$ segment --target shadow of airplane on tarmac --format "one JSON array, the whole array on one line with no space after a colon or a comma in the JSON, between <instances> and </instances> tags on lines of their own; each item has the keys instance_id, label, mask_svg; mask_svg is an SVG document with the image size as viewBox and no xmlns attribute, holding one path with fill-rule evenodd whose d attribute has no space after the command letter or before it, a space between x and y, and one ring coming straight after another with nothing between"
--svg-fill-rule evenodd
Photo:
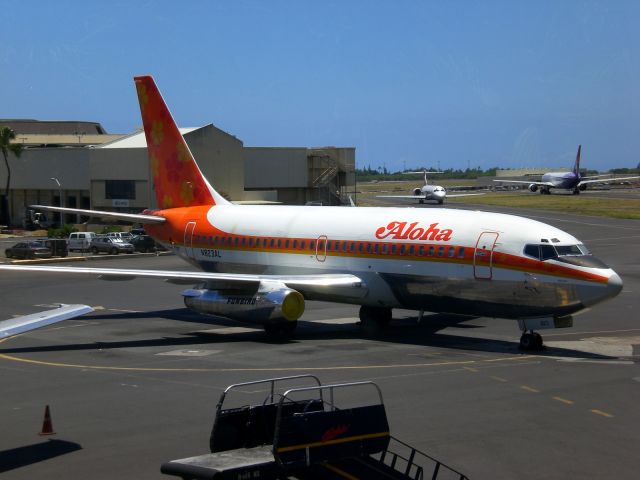
<instances>
[{"instance_id":1,"label":"shadow of airplane on tarmac","mask_svg":"<svg viewBox=\"0 0 640 480\"><path fill-rule=\"evenodd\" d=\"M71 453L82 449L82 446L74 442L56 439L50 439L44 442L20 447L12 449L0 451L0 473L5 472Z\"/></svg>"},{"instance_id":2,"label":"shadow of airplane on tarmac","mask_svg":"<svg viewBox=\"0 0 640 480\"><path fill-rule=\"evenodd\" d=\"M442 331L448 329L471 330L485 327L465 323L478 317L472 317L448 314L431 314L419 324L416 316L393 320L390 326L373 336L364 332L357 323L333 324L320 321L301 321L293 339L276 339L266 336L260 326L229 332L226 327L247 326L222 317L205 316L196 314L185 308L166 310L112 314L102 313L84 316L83 321L166 319L199 324L199 329L174 336L128 340L90 342L31 347L0 348L0 354L101 350L152 347L168 348L227 343L253 342L263 344L294 344L310 340L328 341L322 347L331 348L331 340L360 338L382 342L448 349L510 354L534 354L541 357L558 357L582 359L617 360L615 357L565 348L547 347L538 352L521 352L518 342L475 336L457 335ZM209 330L205 325L213 325Z\"/></svg>"}]
</instances>

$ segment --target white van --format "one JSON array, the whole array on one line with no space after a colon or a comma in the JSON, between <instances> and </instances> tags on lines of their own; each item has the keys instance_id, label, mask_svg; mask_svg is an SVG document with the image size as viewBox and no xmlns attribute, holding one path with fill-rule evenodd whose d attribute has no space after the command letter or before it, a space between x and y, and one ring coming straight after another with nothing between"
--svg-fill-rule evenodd
<instances>
[{"instance_id":1,"label":"white van","mask_svg":"<svg viewBox=\"0 0 640 480\"><path fill-rule=\"evenodd\" d=\"M68 250L73 251L77 250L83 252L89 251L91 240L96 237L96 233L92 232L75 232L70 234L68 241Z\"/></svg>"}]
</instances>

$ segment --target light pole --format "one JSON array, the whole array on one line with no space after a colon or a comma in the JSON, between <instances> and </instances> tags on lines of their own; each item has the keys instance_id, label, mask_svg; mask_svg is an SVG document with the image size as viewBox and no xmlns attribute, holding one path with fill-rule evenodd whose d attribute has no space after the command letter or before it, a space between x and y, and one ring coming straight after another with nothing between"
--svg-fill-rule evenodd
<instances>
[{"instance_id":1,"label":"light pole","mask_svg":"<svg viewBox=\"0 0 640 480\"><path fill-rule=\"evenodd\" d=\"M59 202L61 209L64 205L63 204L62 187L60 181L55 177L51 177L51 180L55 182L57 184L59 191ZM64 213L60 212L60 228L63 228L63 214Z\"/></svg>"}]
</instances>

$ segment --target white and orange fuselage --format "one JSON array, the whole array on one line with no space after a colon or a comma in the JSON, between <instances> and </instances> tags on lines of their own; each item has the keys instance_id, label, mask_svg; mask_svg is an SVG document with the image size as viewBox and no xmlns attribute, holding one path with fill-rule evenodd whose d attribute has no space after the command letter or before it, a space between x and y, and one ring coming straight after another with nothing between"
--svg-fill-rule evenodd
<instances>
[{"instance_id":1,"label":"white and orange fuselage","mask_svg":"<svg viewBox=\"0 0 640 480\"><path fill-rule=\"evenodd\" d=\"M569 315L611 296L620 290L621 282L613 270L596 261L566 263L566 259L586 259L591 256L575 255L542 260L524 254L525 245L577 246L582 243L567 233L543 223L511 215L444 209L369 208L223 205L173 209L153 212L167 219L165 224L147 226L149 233L188 261L209 272L238 272L267 275L303 275L323 273L350 273L362 279L368 292L362 297L341 296L335 292L304 294L310 298L381 307L402 308L508 318L518 318Z\"/></svg>"}]
</instances>

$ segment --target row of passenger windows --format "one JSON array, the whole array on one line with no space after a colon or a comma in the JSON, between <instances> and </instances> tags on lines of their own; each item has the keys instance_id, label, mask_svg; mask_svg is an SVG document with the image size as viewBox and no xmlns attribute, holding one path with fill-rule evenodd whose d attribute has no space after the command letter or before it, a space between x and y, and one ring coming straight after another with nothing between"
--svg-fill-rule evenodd
<instances>
[{"instance_id":1,"label":"row of passenger windows","mask_svg":"<svg viewBox=\"0 0 640 480\"><path fill-rule=\"evenodd\" d=\"M369 253L378 254L432 256L455 258L453 257L464 258L465 254L465 247L456 247L413 245L366 242L338 241L321 239L317 241L318 252L324 255L325 245L327 253L333 252L352 253ZM207 236L195 235L194 242L199 244L206 243L213 246L228 246L258 248L276 248L308 250L316 252L316 240L280 239L271 238Z\"/></svg>"}]
</instances>

